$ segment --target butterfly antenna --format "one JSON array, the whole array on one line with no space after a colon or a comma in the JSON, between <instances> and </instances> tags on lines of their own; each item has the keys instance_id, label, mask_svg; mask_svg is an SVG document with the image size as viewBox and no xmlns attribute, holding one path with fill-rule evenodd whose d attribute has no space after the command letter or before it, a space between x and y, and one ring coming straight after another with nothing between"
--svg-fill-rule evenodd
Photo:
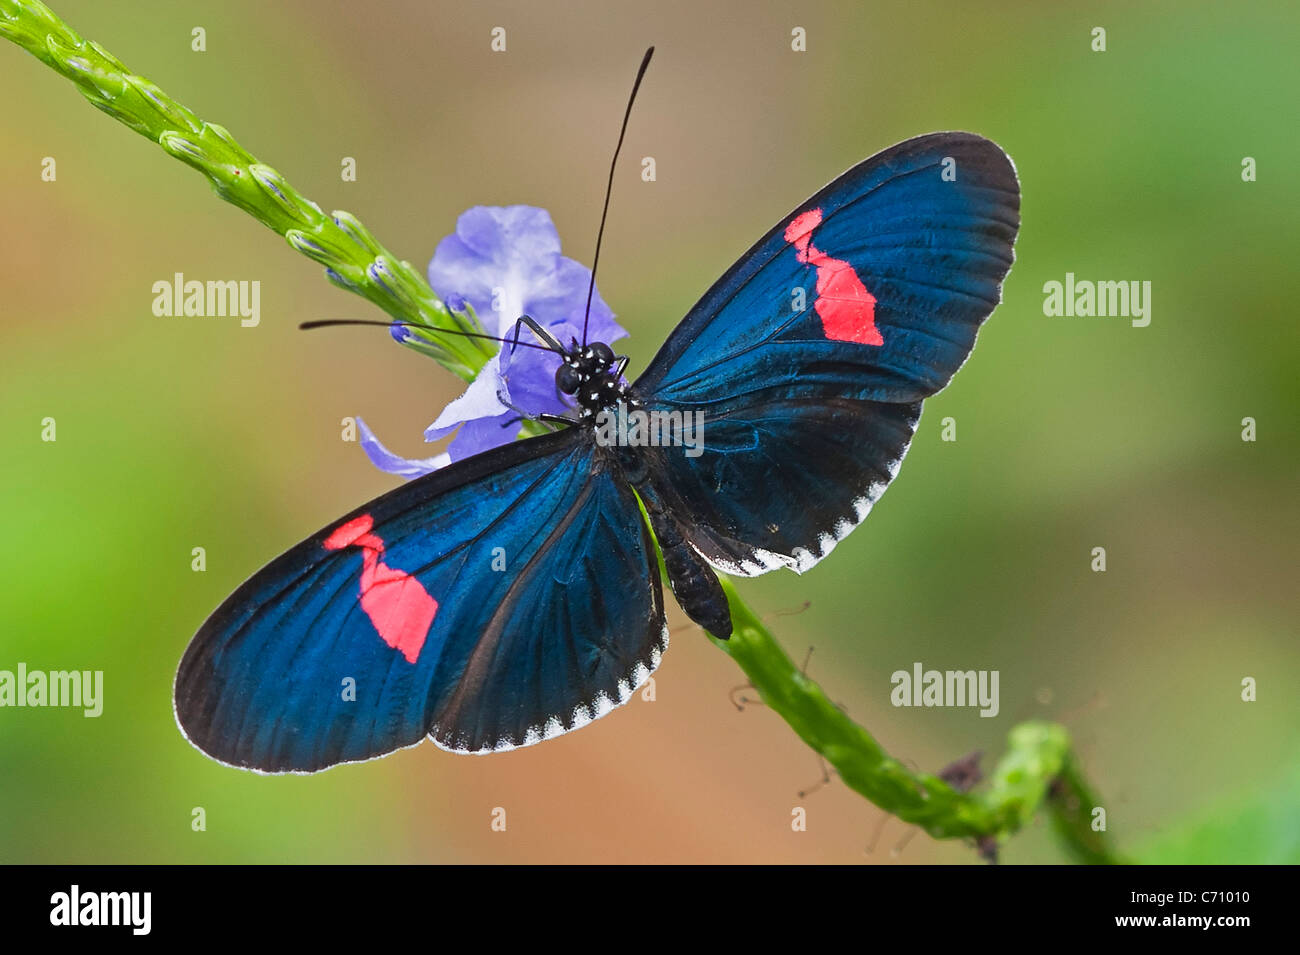
<instances>
[{"instance_id":1,"label":"butterfly antenna","mask_svg":"<svg viewBox=\"0 0 1300 955\"><path fill-rule=\"evenodd\" d=\"M393 326L430 328L429 326L411 322L395 321L389 322L370 320L314 320L299 324L299 330L311 330L326 327L353 326L374 326L388 328ZM523 341L518 341L483 333L438 328L430 330L439 335L446 334L494 341L504 344L510 344L514 347L526 347L551 352L556 352L555 347Z\"/></svg>"},{"instance_id":2,"label":"butterfly antenna","mask_svg":"<svg viewBox=\"0 0 1300 955\"><path fill-rule=\"evenodd\" d=\"M584 318L583 333L583 347L587 342L587 334L591 304L594 292L595 279L610 200L617 161L624 139L632 107L641 83L654 51L654 47L650 46L646 51L639 67L626 108L618 140L611 163L593 262Z\"/></svg>"}]
</instances>

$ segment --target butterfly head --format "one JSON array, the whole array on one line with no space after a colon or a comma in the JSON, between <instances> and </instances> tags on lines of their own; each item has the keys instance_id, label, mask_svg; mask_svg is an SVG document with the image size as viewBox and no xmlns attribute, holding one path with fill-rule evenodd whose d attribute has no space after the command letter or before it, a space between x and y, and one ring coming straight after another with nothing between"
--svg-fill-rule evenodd
<instances>
[{"instance_id":1,"label":"butterfly head","mask_svg":"<svg viewBox=\"0 0 1300 955\"><path fill-rule=\"evenodd\" d=\"M556 372L556 386L559 391L576 399L583 417L593 417L625 395L627 388L620 375L626 360L616 356L610 347L601 341L579 346L576 342L563 353L563 360Z\"/></svg>"}]
</instances>

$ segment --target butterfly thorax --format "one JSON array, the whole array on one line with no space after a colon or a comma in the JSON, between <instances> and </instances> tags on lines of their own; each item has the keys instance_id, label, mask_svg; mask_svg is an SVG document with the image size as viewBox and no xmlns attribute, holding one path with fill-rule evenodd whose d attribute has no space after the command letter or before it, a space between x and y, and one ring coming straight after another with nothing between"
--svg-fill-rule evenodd
<instances>
[{"instance_id":1,"label":"butterfly thorax","mask_svg":"<svg viewBox=\"0 0 1300 955\"><path fill-rule=\"evenodd\" d=\"M628 445L615 439L613 448L605 448L608 460L613 462L621 478L633 486L645 501L647 515L664 559L664 564L674 595L690 617L714 635L726 639L732 631L727 599L716 576L703 558L690 544L686 524L674 508L663 506L660 490L653 484L651 462L636 443ZM575 345L563 354L563 361L556 374L556 387L561 392L573 396L578 404L581 422L592 426L597 444L602 444L599 422L605 412L618 411L622 421L644 406L621 375L626 359L616 356L608 345L597 342L584 346Z\"/></svg>"}]
</instances>

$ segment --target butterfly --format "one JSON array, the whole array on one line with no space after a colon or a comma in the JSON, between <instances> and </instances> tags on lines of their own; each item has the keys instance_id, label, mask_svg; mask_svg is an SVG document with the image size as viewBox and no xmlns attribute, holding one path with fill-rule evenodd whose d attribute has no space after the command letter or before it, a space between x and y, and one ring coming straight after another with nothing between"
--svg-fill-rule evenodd
<instances>
[{"instance_id":1,"label":"butterfly","mask_svg":"<svg viewBox=\"0 0 1300 955\"><path fill-rule=\"evenodd\" d=\"M175 716L188 741L219 762L263 772L307 772L384 755L430 738L443 749L477 754L526 746L581 727L628 700L659 663L669 640L657 546L672 593L687 615L719 639L732 633L728 606L714 569L749 578L779 568L808 571L861 522L895 476L919 421L922 400L943 388L970 354L980 325L998 304L1019 223L1019 185L1013 164L997 145L975 134L947 131L907 140L856 165L783 218L704 294L633 383L622 378L626 360L604 343L544 341L563 356L555 386L573 399L576 415L551 424L556 430L489 450L407 483L327 525L276 559L236 590L202 626L182 657L174 687ZM680 445L604 441L598 421L638 413L705 422L695 454Z\"/></svg>"}]
</instances>

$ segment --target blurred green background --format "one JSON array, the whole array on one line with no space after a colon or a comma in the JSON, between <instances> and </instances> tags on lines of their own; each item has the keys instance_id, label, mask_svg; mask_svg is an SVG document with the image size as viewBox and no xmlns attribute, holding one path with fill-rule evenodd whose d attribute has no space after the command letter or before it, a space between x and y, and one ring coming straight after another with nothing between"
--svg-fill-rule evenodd
<instances>
[{"instance_id":1,"label":"blurred green background","mask_svg":"<svg viewBox=\"0 0 1300 955\"><path fill-rule=\"evenodd\" d=\"M955 384L929 403L905 468L867 524L806 578L780 572L741 586L764 613L811 605L772 623L793 657L815 644L810 673L897 756L929 771L977 748L996 758L1010 725L1030 715L1068 722L1121 849L1145 859L1298 861L1296 371L1300 249L1295 5L1015 4L820 3L606 4L50 0L71 25L236 138L324 207L353 211L395 252L422 267L465 207L523 202L549 208L571 255L589 263L608 158L632 74L646 44L659 46L629 130L603 253L600 288L630 332L634 374L698 295L780 216L848 166L896 141L934 129L970 129L997 140L1018 163L1024 223L1004 299ZM419 433L463 386L435 364L362 329L299 334L300 320L382 315L332 286L278 237L212 195L201 177L89 106L65 79L2 42L0 479L6 540L0 551L0 668L103 669L104 716L59 709L0 709L0 862L462 861L975 862L969 848L918 837L892 856L908 829L893 819L866 855L881 814L838 782L799 799L821 773L816 759L771 712L727 701L741 673L680 616L650 704L639 699L580 733L489 759L453 756L428 745L312 777L258 777L210 763L179 736L170 709L173 669L205 615L255 568L322 524L395 484L340 438L340 419L360 413L396 451L426 455ZM890 673L912 666L1001 671L1001 715L890 707ZM153 316L151 284L178 271L193 279L259 279L263 322ZM1065 275L1153 282L1153 321L1044 317L1042 284ZM1037 825L1005 847L1007 862L1060 861L1046 825ZM790 832L792 806L808 808L808 832ZM507 28L507 53L489 51L491 27ZM340 181L341 157L357 158L358 182ZM657 182L640 181L640 157L656 157ZM1090 550L1106 547L1108 572L1092 573ZM1240 702L1245 676L1258 679L1258 702ZM57 443L39 440L43 417L57 419ZM207 548L207 572L191 572L192 547ZM807 52L790 51L792 27L807 29ZM1092 27L1106 27L1108 51L1092 52ZM1258 160L1258 182L1241 181L1244 156ZM1240 440L1244 416L1258 421L1258 442ZM44 156L57 159L57 182L40 181ZM957 419L958 441L939 440L945 416ZM207 831L190 831L194 806L207 810ZM508 831L489 829L496 806L507 809ZM206 29L207 52L191 51L193 27Z\"/></svg>"}]
</instances>

